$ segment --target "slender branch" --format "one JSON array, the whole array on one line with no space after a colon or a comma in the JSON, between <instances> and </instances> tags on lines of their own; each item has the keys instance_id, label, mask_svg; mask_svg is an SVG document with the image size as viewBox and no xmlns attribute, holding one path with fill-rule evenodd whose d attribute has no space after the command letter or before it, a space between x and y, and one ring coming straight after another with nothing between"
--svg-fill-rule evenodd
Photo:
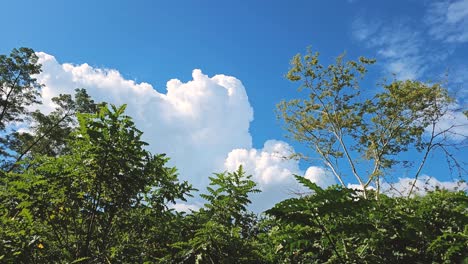
<instances>
[{"instance_id":1,"label":"slender branch","mask_svg":"<svg viewBox=\"0 0 468 264\"><path fill-rule=\"evenodd\" d=\"M427 159L428 155L433 147L434 146L432 143L435 138L435 127L436 125L434 121L432 124L432 126L431 137L426 149L424 155L416 173L413 181L409 191L408 193L408 197L410 197L412 193L417 181L421 171Z\"/></svg>"},{"instance_id":2,"label":"slender branch","mask_svg":"<svg viewBox=\"0 0 468 264\"><path fill-rule=\"evenodd\" d=\"M313 218L322 231L325 235L331 244L332 246L333 251L334 251L341 263L346 263L340 253L338 252L337 247L334 241L331 237L325 226L321 223L318 213L314 213L311 215L316 216Z\"/></svg>"},{"instance_id":3,"label":"slender branch","mask_svg":"<svg viewBox=\"0 0 468 264\"><path fill-rule=\"evenodd\" d=\"M51 132L57 127L59 126L61 122L63 122L66 118L71 116L72 114L69 112L67 112L63 117L52 126L45 132L39 137L34 140L32 144L18 156L13 165L6 171L7 173L12 171L18 164L19 160L20 162L24 156L36 145L46 136Z\"/></svg>"},{"instance_id":4,"label":"slender branch","mask_svg":"<svg viewBox=\"0 0 468 264\"><path fill-rule=\"evenodd\" d=\"M16 77L13 83L12 84L11 88L7 95L5 99L5 103L3 106L2 113L1 111L0 118L0 125L3 121L3 119L6 113L6 111L8 107L9 101L8 103L9 97L10 97L12 93L15 89L17 85L18 80L22 72L21 69L20 71Z\"/></svg>"},{"instance_id":5,"label":"slender branch","mask_svg":"<svg viewBox=\"0 0 468 264\"><path fill-rule=\"evenodd\" d=\"M339 181L342 186L345 187L347 187L346 186L342 178L338 173L333 165L325 153L320 149L318 144L314 144L316 148L316 150L322 157L325 161L325 164L330 168L332 172ZM317 141L318 141L318 139L309 129L305 127L303 123L299 122L300 126L312 137Z\"/></svg>"},{"instance_id":6,"label":"slender branch","mask_svg":"<svg viewBox=\"0 0 468 264\"><path fill-rule=\"evenodd\" d=\"M358 174L354 163L351 158L346 146L343 141L341 137L338 139L343 149L349 163L351 167L353 173L362 187L363 187L364 196L366 196L366 189L362 179Z\"/></svg>"}]
</instances>

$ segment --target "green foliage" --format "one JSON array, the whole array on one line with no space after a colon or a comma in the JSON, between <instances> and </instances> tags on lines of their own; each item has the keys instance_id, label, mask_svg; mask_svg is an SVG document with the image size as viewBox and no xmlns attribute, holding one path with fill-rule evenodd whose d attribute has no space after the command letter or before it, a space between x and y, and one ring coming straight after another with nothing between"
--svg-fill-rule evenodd
<instances>
[{"instance_id":1,"label":"green foliage","mask_svg":"<svg viewBox=\"0 0 468 264\"><path fill-rule=\"evenodd\" d=\"M208 193L200 195L208 202L204 207L190 216L194 224L192 237L186 242L177 244L180 248L185 248L179 255L182 262L211 263L263 263L263 258L260 254L260 249L256 239L256 218L253 214L248 212L246 207L250 202L248 195L251 193L256 193L260 191L255 188L256 184L251 179L250 175L246 176L241 165L236 172L218 173L211 177L210 185L207 189Z\"/></svg>"},{"instance_id":2,"label":"green foliage","mask_svg":"<svg viewBox=\"0 0 468 264\"><path fill-rule=\"evenodd\" d=\"M466 231L468 227L468 197L465 192L433 191L424 196L412 198L391 198L380 194L379 199L365 198L357 191L335 186L324 190L304 178L296 177L301 182L315 192L311 195L299 198L287 199L266 212L280 221L277 227L274 231L279 255L285 263L459 263L467 257L468 239ZM376 195L369 192L370 196Z\"/></svg>"},{"instance_id":3,"label":"green foliage","mask_svg":"<svg viewBox=\"0 0 468 264\"><path fill-rule=\"evenodd\" d=\"M69 152L58 157L41 156L34 159L24 173L9 173L1 182L0 204L3 215L1 229L5 231L0 238L5 246L0 252L4 259L27 263L36 262L70 262L80 259L87 262L103 262L114 261L134 263L128 260L154 260L165 254L167 246L161 243L166 235L160 232L144 233L134 228L139 225L142 230L154 230L175 217L168 209L166 204L185 197L191 189L190 184L177 182L176 169L164 167L168 159L163 155L153 155L143 148L147 144L141 140L142 132L136 129L130 117L124 115L125 106L108 108L103 106L97 114L78 114L79 128L73 135L69 143ZM159 234L160 238L152 237Z\"/></svg>"},{"instance_id":4,"label":"green foliage","mask_svg":"<svg viewBox=\"0 0 468 264\"><path fill-rule=\"evenodd\" d=\"M200 196L209 202L205 206L212 219L215 220L224 225L235 225L242 222L247 210L246 206L251 203L248 197L250 193L256 193L261 192L257 189L255 189L256 183L251 180L251 175L246 176L241 165L236 172L221 173L217 173L214 177L210 177L210 186L207 188L208 194L201 194Z\"/></svg>"}]
</instances>

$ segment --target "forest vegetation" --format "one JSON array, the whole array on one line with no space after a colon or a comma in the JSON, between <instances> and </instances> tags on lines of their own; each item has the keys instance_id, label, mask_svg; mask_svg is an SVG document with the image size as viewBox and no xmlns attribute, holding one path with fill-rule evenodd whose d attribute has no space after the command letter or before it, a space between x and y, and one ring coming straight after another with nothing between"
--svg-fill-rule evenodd
<instances>
[{"instance_id":1,"label":"forest vegetation","mask_svg":"<svg viewBox=\"0 0 468 264\"><path fill-rule=\"evenodd\" d=\"M150 153L131 117L125 114L125 105L119 106L94 101L85 90L77 87L75 94L63 94L53 100L58 108L47 114L33 108L41 102L40 93L42 86L34 77L42 71L33 49L19 48L0 58L0 263L468 263L468 198L466 190L434 190L421 195L414 190L415 183L405 195L389 195L381 190L389 171L402 166L410 167L415 181L433 151L445 153L451 169L458 171L462 181L465 174L464 166L450 153L450 129L438 130L437 125L453 101L443 84L394 79L382 82L376 94L368 98L364 97L359 86L373 60L366 58L348 60L342 54L331 65L321 65L318 53L311 52L293 57L287 78L300 85L298 99L279 102L277 113L290 137L308 148L309 153L299 153L293 157L306 160L315 154L336 177L338 184L324 189L302 176L294 176L306 191L276 204L270 209L257 215L249 209L251 194L260 192L255 182L241 166L236 171L216 172L209 177L210 183L206 190L195 190L189 182L179 180L177 168L168 166L169 157L159 153ZM198 210L178 212L170 206L178 201L185 201L199 192L206 203ZM410 163L400 154L413 150L421 155L420 163ZM349 180L341 175L340 168L349 171L359 188L348 189Z\"/></svg>"}]
</instances>

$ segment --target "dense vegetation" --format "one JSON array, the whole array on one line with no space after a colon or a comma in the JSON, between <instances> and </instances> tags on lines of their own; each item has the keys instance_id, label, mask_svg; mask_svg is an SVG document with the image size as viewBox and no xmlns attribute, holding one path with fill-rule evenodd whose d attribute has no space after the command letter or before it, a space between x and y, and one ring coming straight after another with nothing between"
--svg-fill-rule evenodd
<instances>
[{"instance_id":1,"label":"dense vegetation","mask_svg":"<svg viewBox=\"0 0 468 264\"><path fill-rule=\"evenodd\" d=\"M168 206L178 200L183 201L195 193L190 183L178 181L176 168L167 167L168 156L148 152L131 117L125 115L125 107L94 102L84 89L77 89L75 95L62 95L54 99L57 109L49 114L29 110L30 106L39 103L41 86L33 77L42 70L32 49L22 48L0 58L0 263L462 263L468 259L468 197L465 191L436 190L421 196L412 195L413 188L404 196L391 197L379 190L388 170L407 161L398 160L398 154L413 148L422 154L422 162L415 167L415 179L419 176L428 154L438 148L448 150L441 138L450 131L436 131L435 126L451 102L446 90L439 84L428 85L418 81L394 81L384 85L382 91L373 98L360 101L358 82L373 60L345 61L341 55L335 64L325 67L318 63L318 53L294 57L288 79L300 82L309 92L307 97L279 104L279 113L292 137L304 143L319 155L342 184L323 189L303 177L295 177L309 191L300 196L283 201L259 216L248 210L250 193L259 192L254 181L240 167L237 171L217 173L210 177L211 182L201 196L207 202L200 210L184 213L175 211ZM359 191L346 188L346 177L337 170L338 162L346 161L352 174L362 187ZM358 171L358 162L368 162L373 169L365 176ZM27 129L19 130L19 124L28 125Z\"/></svg>"}]
</instances>

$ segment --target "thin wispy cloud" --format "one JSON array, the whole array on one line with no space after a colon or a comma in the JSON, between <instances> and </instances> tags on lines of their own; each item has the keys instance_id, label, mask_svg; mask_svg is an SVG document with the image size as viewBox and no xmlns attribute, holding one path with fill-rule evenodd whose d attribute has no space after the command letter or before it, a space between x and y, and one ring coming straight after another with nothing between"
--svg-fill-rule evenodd
<instances>
[{"instance_id":1,"label":"thin wispy cloud","mask_svg":"<svg viewBox=\"0 0 468 264\"><path fill-rule=\"evenodd\" d=\"M459 43L468 42L468 0L459 0L457 1L437 1L430 4L425 17L425 21L429 28L428 33L436 39L444 42L453 43Z\"/></svg>"},{"instance_id":2,"label":"thin wispy cloud","mask_svg":"<svg viewBox=\"0 0 468 264\"><path fill-rule=\"evenodd\" d=\"M465 78L466 72L461 74L458 68L466 68L466 65L454 65L448 62L449 58L454 55L457 49L468 41L468 0L446 1L433 1L424 6L424 17L395 17L385 21L377 17L357 17L352 25L352 36L359 43L370 49L376 50L376 56L383 65L386 73L393 74L399 79L424 79L432 81L439 81L433 78L450 67L457 69L451 77L453 79Z\"/></svg>"},{"instance_id":3,"label":"thin wispy cloud","mask_svg":"<svg viewBox=\"0 0 468 264\"><path fill-rule=\"evenodd\" d=\"M444 60L450 55L451 50L443 50L434 48L427 44L423 31L411 27L411 21L405 19L391 22L386 24L378 21L359 18L354 21L352 28L353 37L360 43L370 49L376 50L376 55L384 69L386 75L394 75L399 79L417 79L422 77L431 70L429 66Z\"/></svg>"},{"instance_id":4,"label":"thin wispy cloud","mask_svg":"<svg viewBox=\"0 0 468 264\"><path fill-rule=\"evenodd\" d=\"M449 88L456 100L453 106L437 127L441 131L454 126L455 133L450 134L450 139L460 141L466 139L468 132L468 126L467 121L460 109L464 108L464 102L467 96L466 92L467 70L466 65L452 64L449 60L456 55L457 49L464 41L468 41L468 0L460 0L456 1L435 1L426 6L425 17L408 19L410 18L395 17L388 22L374 18L356 18L352 26L352 33L355 40L369 49L374 51L380 65L382 65L386 76L393 74L397 79L418 79L431 82L446 81ZM443 76L447 71L449 75L447 80Z\"/></svg>"}]
</instances>

